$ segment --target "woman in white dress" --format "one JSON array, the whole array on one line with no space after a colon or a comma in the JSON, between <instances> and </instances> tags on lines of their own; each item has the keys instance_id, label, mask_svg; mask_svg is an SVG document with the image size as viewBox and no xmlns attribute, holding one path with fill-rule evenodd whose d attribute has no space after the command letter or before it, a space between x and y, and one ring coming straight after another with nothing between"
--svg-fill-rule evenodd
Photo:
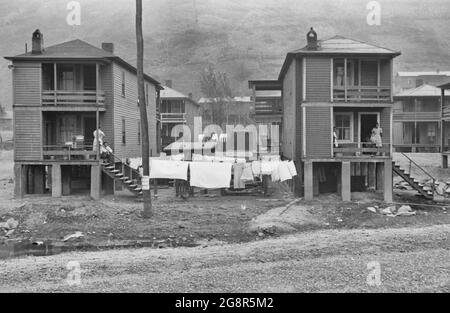
<instances>
[{"instance_id":1,"label":"woman in white dress","mask_svg":"<svg viewBox=\"0 0 450 313\"><path fill-rule=\"evenodd\" d=\"M372 129L371 141L376 145L377 149L381 148L383 144L382 143L382 133L383 133L382 129L379 124L377 122L375 128ZM379 154L377 151L377 155Z\"/></svg>"}]
</instances>

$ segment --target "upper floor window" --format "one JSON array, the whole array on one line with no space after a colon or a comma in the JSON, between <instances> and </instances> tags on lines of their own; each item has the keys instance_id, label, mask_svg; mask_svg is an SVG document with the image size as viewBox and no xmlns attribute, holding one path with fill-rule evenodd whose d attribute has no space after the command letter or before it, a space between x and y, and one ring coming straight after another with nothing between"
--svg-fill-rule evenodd
<instances>
[{"instance_id":1,"label":"upper floor window","mask_svg":"<svg viewBox=\"0 0 450 313\"><path fill-rule=\"evenodd\" d=\"M121 82L121 93L122 97L125 97L125 71L122 71Z\"/></svg>"},{"instance_id":2,"label":"upper floor window","mask_svg":"<svg viewBox=\"0 0 450 313\"><path fill-rule=\"evenodd\" d=\"M347 87L354 86L359 86L359 64L358 60L347 59L347 69L345 73L345 62L344 59L334 59L334 66L333 70L334 76L334 87L345 87L345 74L347 75L346 81Z\"/></svg>"},{"instance_id":3,"label":"upper floor window","mask_svg":"<svg viewBox=\"0 0 450 313\"><path fill-rule=\"evenodd\" d=\"M376 61L372 61L364 60L362 61L361 62L361 85L364 86L377 86L378 84L378 62Z\"/></svg>"}]
</instances>

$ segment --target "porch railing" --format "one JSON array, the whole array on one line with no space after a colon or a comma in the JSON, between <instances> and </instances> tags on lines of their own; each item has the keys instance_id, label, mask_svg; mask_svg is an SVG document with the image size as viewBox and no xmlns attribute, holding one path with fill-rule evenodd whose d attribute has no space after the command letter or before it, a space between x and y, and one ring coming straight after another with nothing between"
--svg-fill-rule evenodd
<instances>
[{"instance_id":1,"label":"porch railing","mask_svg":"<svg viewBox=\"0 0 450 313\"><path fill-rule=\"evenodd\" d=\"M97 152L93 150L93 145L81 145L77 146L67 145L43 145L43 156L45 160L96 160L97 156Z\"/></svg>"},{"instance_id":2,"label":"porch railing","mask_svg":"<svg viewBox=\"0 0 450 313\"><path fill-rule=\"evenodd\" d=\"M337 102L346 102L350 101L357 102L391 102L391 90L390 86L379 86L381 87L373 86L360 86L340 87L334 86L333 91L333 100Z\"/></svg>"},{"instance_id":3,"label":"porch railing","mask_svg":"<svg viewBox=\"0 0 450 313\"><path fill-rule=\"evenodd\" d=\"M84 90L78 91L54 91L42 91L42 106L77 106L96 105L97 101L100 105L104 105L105 101L105 93L102 91L98 91L98 97L96 91L88 91Z\"/></svg>"},{"instance_id":4,"label":"porch railing","mask_svg":"<svg viewBox=\"0 0 450 313\"><path fill-rule=\"evenodd\" d=\"M357 143L347 144L341 144L337 147L333 147L333 151L334 157L383 157L390 156L390 152L391 144L383 144L382 147L377 148L373 143L369 142L361 142L359 146Z\"/></svg>"},{"instance_id":5,"label":"porch railing","mask_svg":"<svg viewBox=\"0 0 450 313\"><path fill-rule=\"evenodd\" d=\"M186 123L186 113L160 113L160 119L162 123Z\"/></svg>"}]
</instances>

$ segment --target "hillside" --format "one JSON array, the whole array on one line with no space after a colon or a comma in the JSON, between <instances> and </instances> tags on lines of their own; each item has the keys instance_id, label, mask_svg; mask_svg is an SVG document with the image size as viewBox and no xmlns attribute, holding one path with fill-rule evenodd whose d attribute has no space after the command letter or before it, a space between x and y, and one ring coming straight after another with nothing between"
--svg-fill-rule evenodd
<instances>
[{"instance_id":1,"label":"hillside","mask_svg":"<svg viewBox=\"0 0 450 313\"><path fill-rule=\"evenodd\" d=\"M382 25L369 27L366 22L366 0L186 0L144 0L145 67L147 72L162 81L172 78L175 88L186 93L193 91L195 97L201 97L198 85L198 73L210 63L229 74L236 94L248 93L246 81L250 79L271 79L277 76L287 51L304 46L306 32L313 25L321 39L337 34L373 43L402 51L402 56L396 59L396 70L450 70L449 58L450 44L449 22L450 2L443 0L390 0L380 1L382 9ZM135 60L134 0L81 0L81 26L69 27L66 22L66 1L56 0L0 0L0 56L8 56L23 53L25 42L30 46L32 30L39 28L43 32L46 46L76 38L80 38L98 46L103 42L114 42L116 53L134 64ZM10 108L11 102L11 74L7 67L8 62L2 58L0 62L0 102Z\"/></svg>"}]
</instances>

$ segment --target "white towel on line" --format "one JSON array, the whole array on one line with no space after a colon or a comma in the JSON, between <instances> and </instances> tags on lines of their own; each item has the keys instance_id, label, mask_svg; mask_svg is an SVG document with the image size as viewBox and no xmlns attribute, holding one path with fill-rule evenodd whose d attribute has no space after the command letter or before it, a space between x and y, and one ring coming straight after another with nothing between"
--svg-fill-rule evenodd
<instances>
[{"instance_id":1,"label":"white towel on line","mask_svg":"<svg viewBox=\"0 0 450 313\"><path fill-rule=\"evenodd\" d=\"M296 176L297 174L296 168L294 162L292 161L288 161L288 168L290 172L291 176Z\"/></svg>"},{"instance_id":2,"label":"white towel on line","mask_svg":"<svg viewBox=\"0 0 450 313\"><path fill-rule=\"evenodd\" d=\"M279 163L278 170L280 181L283 182L283 181L292 179L292 176L289 169L288 164L290 162L284 161Z\"/></svg>"},{"instance_id":3,"label":"white towel on line","mask_svg":"<svg viewBox=\"0 0 450 313\"><path fill-rule=\"evenodd\" d=\"M150 159L150 178L173 179L187 180L188 162L180 161L162 160Z\"/></svg>"},{"instance_id":4,"label":"white towel on line","mask_svg":"<svg viewBox=\"0 0 450 313\"><path fill-rule=\"evenodd\" d=\"M232 163L203 162L189 162L190 174L190 185L195 187L211 189L222 188L230 188Z\"/></svg>"}]
</instances>

